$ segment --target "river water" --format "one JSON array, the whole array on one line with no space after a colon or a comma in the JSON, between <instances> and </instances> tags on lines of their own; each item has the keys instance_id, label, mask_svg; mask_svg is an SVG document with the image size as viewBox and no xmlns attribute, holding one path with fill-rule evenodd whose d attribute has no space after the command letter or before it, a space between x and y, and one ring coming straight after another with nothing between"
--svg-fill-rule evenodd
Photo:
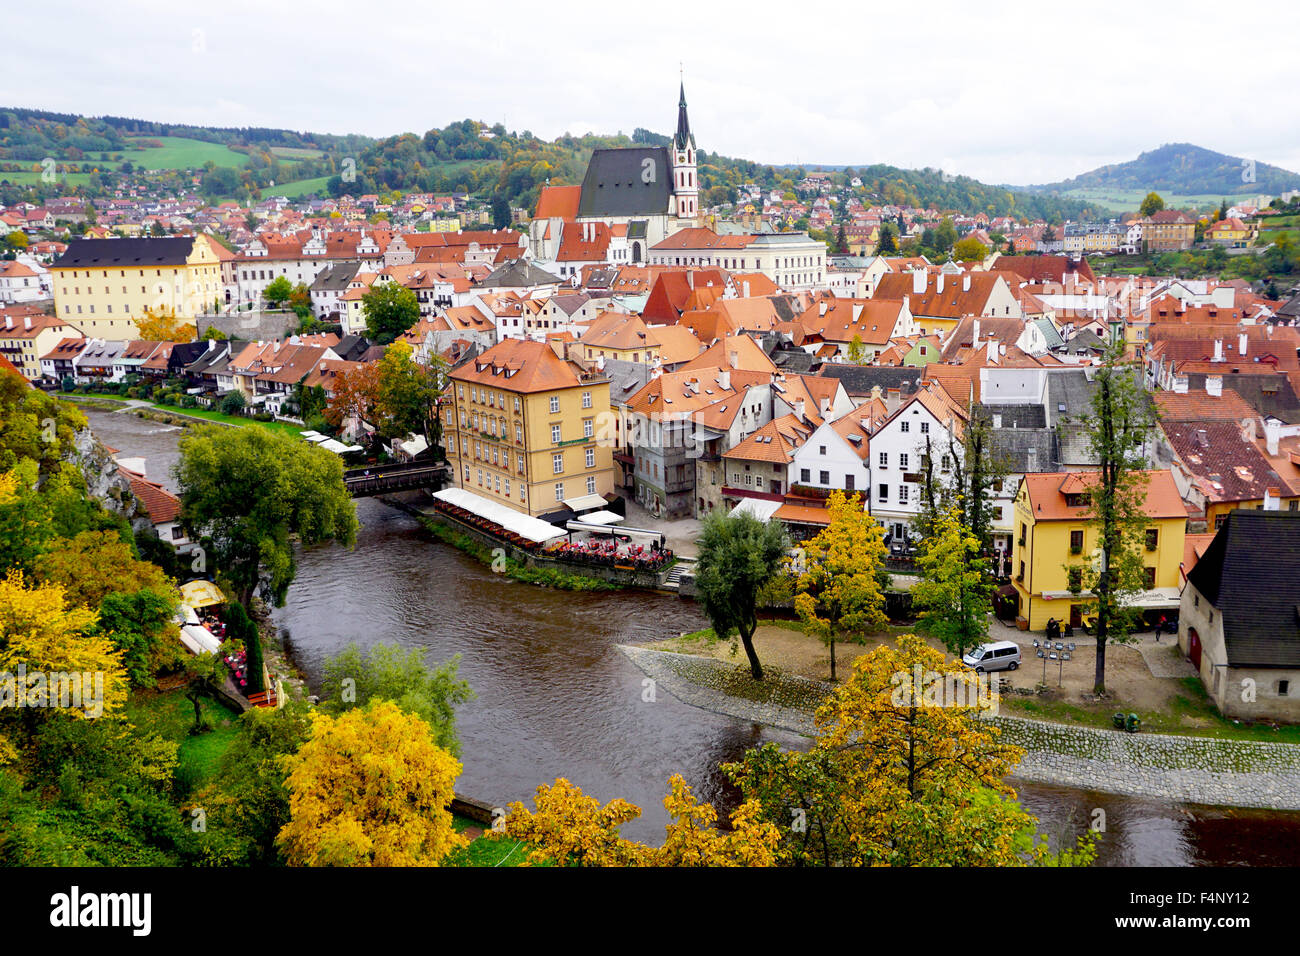
<instances>
[{"instance_id":1,"label":"river water","mask_svg":"<svg viewBox=\"0 0 1300 956\"><path fill-rule=\"evenodd\" d=\"M380 642L423 649L432 663L460 654L460 672L478 696L457 711L464 769L456 787L461 793L498 804L531 797L536 786L563 776L602 801L621 796L643 808L643 816L623 829L629 837L650 841L660 838L666 817L661 805L669 775L680 772L703 799L730 807L736 797L717 765L737 758L746 748L770 740L789 747L804 746L802 738L686 706L662 691L654 701L643 700L642 674L614 645L651 642L705 625L694 602L647 592L571 593L512 582L428 536L411 516L370 499L357 501L361 529L354 550L331 546L299 552L297 576L283 608L274 615L288 650L314 685L328 657L354 641L364 648ZM1194 807L1034 784L1017 784L1020 799L1052 840L1071 840L1103 810L1106 834L1098 854L1104 865L1279 865L1300 862L1300 814ZM168 474L181 430L117 413L88 411L96 436L122 454L147 457L149 477L174 486Z\"/></svg>"}]
</instances>

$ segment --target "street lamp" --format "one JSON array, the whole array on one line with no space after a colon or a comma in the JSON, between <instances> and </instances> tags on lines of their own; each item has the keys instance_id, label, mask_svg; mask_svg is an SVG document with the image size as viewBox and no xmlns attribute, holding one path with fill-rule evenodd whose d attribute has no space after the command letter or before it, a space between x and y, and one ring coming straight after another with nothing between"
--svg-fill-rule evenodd
<instances>
[{"instance_id":1,"label":"street lamp","mask_svg":"<svg viewBox=\"0 0 1300 956\"><path fill-rule=\"evenodd\" d=\"M1037 650L1037 655L1043 662L1043 670L1042 683L1046 684L1046 667L1050 659L1058 662L1058 687L1062 686L1062 671L1064 662L1072 659L1072 653L1077 648L1074 642L1067 643L1046 641L1040 643L1036 638L1032 643Z\"/></svg>"}]
</instances>

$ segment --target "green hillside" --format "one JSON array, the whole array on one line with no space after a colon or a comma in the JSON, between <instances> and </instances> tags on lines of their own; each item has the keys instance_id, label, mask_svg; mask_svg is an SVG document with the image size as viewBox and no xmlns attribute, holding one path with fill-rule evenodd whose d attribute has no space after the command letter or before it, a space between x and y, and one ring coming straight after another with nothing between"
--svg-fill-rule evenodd
<instances>
[{"instance_id":1,"label":"green hillside","mask_svg":"<svg viewBox=\"0 0 1300 956\"><path fill-rule=\"evenodd\" d=\"M219 167L240 168L249 161L248 155L232 150L226 146L182 137L166 136L162 137L141 137L126 140L131 146L120 151L124 160L143 169L201 169L209 160ZM147 146L151 143L162 143L161 147Z\"/></svg>"}]
</instances>

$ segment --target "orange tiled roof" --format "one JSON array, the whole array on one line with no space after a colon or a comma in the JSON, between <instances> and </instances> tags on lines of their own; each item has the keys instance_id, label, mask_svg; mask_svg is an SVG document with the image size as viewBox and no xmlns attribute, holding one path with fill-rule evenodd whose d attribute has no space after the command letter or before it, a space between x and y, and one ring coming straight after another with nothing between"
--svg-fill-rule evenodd
<instances>
[{"instance_id":1,"label":"orange tiled roof","mask_svg":"<svg viewBox=\"0 0 1300 956\"><path fill-rule=\"evenodd\" d=\"M1087 506L1069 506L1064 495L1084 493L1099 480L1099 472L1073 472L1068 474L1056 473L1033 473L1023 476L1031 510L1037 520L1087 520ZM1165 518L1186 517L1186 511L1169 469L1143 472L1146 488L1144 511L1149 518Z\"/></svg>"}]
</instances>

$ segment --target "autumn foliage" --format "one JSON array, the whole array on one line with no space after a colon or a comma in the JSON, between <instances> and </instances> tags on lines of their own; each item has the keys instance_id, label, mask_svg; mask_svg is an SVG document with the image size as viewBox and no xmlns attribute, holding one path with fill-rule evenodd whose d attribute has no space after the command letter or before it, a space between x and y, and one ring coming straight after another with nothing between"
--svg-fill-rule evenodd
<instances>
[{"instance_id":1,"label":"autumn foliage","mask_svg":"<svg viewBox=\"0 0 1300 956\"><path fill-rule=\"evenodd\" d=\"M311 736L298 752L284 758L289 796L290 819L277 838L288 864L310 866L436 866L451 851L467 843L453 828L450 809L454 782L462 769L458 760L432 742L428 725L417 716L405 713L393 702L379 701L366 708L349 711L336 718L318 711L313 714Z\"/></svg>"}]
</instances>

